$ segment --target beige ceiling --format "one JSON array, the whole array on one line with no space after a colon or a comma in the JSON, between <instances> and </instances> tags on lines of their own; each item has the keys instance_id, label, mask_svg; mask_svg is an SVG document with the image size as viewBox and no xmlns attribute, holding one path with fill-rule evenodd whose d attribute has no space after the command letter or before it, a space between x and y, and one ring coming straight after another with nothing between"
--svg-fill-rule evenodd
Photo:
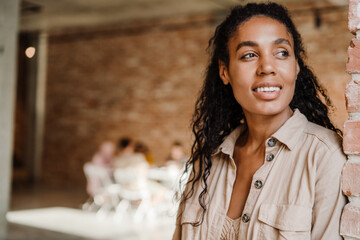
<instances>
[{"instance_id":1,"label":"beige ceiling","mask_svg":"<svg viewBox=\"0 0 360 240\"><path fill-rule=\"evenodd\" d=\"M22 0L22 9L20 23L20 31L26 31L53 30L61 28L82 27L98 25L124 23L136 20L143 20L188 14L193 14L217 11L223 11L236 4L250 2L246 0ZM347 6L348 0L275 0L275 2L285 4L290 10L294 9L309 8L319 8L331 6ZM261 2L256 0L254 2Z\"/></svg>"}]
</instances>

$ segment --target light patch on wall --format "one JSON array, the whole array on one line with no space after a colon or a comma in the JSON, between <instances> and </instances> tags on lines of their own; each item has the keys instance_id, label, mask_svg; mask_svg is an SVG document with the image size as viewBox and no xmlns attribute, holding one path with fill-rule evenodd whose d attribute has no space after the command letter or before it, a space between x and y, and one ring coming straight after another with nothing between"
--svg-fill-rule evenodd
<instances>
[{"instance_id":1,"label":"light patch on wall","mask_svg":"<svg viewBox=\"0 0 360 240\"><path fill-rule=\"evenodd\" d=\"M37 50L33 47L28 47L25 51L25 53L26 57L31 58L35 55L36 51Z\"/></svg>"}]
</instances>

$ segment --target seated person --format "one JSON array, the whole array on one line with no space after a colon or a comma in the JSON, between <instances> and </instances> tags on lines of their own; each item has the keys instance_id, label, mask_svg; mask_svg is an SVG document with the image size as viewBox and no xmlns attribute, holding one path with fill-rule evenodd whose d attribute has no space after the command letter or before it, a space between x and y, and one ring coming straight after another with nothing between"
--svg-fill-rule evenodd
<instances>
[{"instance_id":1,"label":"seated person","mask_svg":"<svg viewBox=\"0 0 360 240\"><path fill-rule=\"evenodd\" d=\"M140 153L144 154L146 160L149 164L150 165L154 165L154 158L147 145L144 143L140 141L137 141L135 144L135 151L136 153Z\"/></svg>"},{"instance_id":2,"label":"seated person","mask_svg":"<svg viewBox=\"0 0 360 240\"><path fill-rule=\"evenodd\" d=\"M116 150L116 147L114 143L110 141L104 141L100 146L98 150L94 155L92 159L92 163L96 165L101 166L108 168L112 168L114 163L114 159Z\"/></svg>"},{"instance_id":3,"label":"seated person","mask_svg":"<svg viewBox=\"0 0 360 240\"><path fill-rule=\"evenodd\" d=\"M142 188L146 185L147 177L147 173L149 166L146 160L144 155L141 153L135 153L135 142L131 139L126 137L122 137L119 141L118 145L119 153L115 160L114 165L115 169L122 169L127 170L122 172L123 177L122 177L118 175L117 178L119 181L119 177L121 177L124 184L127 180L124 178L136 178L135 181L129 181L126 185L126 187L132 190L137 190Z\"/></svg>"},{"instance_id":4,"label":"seated person","mask_svg":"<svg viewBox=\"0 0 360 240\"><path fill-rule=\"evenodd\" d=\"M183 168L185 165L188 158L185 156L182 144L178 141L175 141L172 145L170 151L170 155L167 160L166 165L169 166L175 165L179 170L183 170Z\"/></svg>"},{"instance_id":5,"label":"seated person","mask_svg":"<svg viewBox=\"0 0 360 240\"><path fill-rule=\"evenodd\" d=\"M86 165L93 165L92 169L98 169L94 173L91 169L90 172L86 173L87 181L87 185L86 189L88 194L93 197L100 192L101 192L106 184L111 184L111 178L113 165L114 161L115 151L115 144L110 141L104 141L99 147L97 151L92 158L91 162L86 163ZM102 174L100 171L105 172Z\"/></svg>"},{"instance_id":6,"label":"seated person","mask_svg":"<svg viewBox=\"0 0 360 240\"><path fill-rule=\"evenodd\" d=\"M135 152L135 143L131 138L120 138L118 146L119 148L119 153L115 160L114 167L115 167L115 171L114 175L117 182L129 190L136 191L140 191L149 192L150 202L152 207L154 207L165 200L168 190L163 186L155 181L150 180L148 177L148 173L150 166L145 157L143 153Z\"/></svg>"}]
</instances>

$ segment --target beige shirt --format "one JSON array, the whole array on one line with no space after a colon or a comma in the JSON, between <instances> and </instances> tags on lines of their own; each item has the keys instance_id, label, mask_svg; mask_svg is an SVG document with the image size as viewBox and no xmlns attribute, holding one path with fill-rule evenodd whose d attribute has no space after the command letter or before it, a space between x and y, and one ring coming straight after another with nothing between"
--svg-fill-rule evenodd
<instances>
[{"instance_id":1,"label":"beige shirt","mask_svg":"<svg viewBox=\"0 0 360 240\"><path fill-rule=\"evenodd\" d=\"M325 240L342 239L339 233L339 224L341 212L346 200L341 191L340 181L341 171L346 159L339 142L339 138L334 132L307 121L306 117L296 109L293 116L286 121L282 127L265 141L266 149L263 165L256 172L253 176L251 188L243 210L242 221L240 222L239 239L243 240L282 239L294 240L302 239ZM173 239L183 239L192 240L196 239L219 240L230 201L236 174L236 167L233 157L235 143L243 128L238 126L222 143L212 158L212 168L207 181L208 187L208 193L206 198L207 208L203 223L198 227L193 227L190 223L200 220L202 210L198 202L198 197L202 189L198 183L195 187L194 195L186 203L180 206L177 224Z\"/></svg>"}]
</instances>

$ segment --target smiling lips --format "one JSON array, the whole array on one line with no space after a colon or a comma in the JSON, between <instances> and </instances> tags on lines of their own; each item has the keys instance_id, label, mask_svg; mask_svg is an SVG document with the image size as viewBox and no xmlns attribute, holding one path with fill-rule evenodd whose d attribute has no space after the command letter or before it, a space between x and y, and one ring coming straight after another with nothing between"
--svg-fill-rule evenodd
<instances>
[{"instance_id":1,"label":"smiling lips","mask_svg":"<svg viewBox=\"0 0 360 240\"><path fill-rule=\"evenodd\" d=\"M276 98L277 98L280 93L281 87L277 86L260 86L253 89L254 95L259 98L265 100L272 100Z\"/></svg>"},{"instance_id":2,"label":"smiling lips","mask_svg":"<svg viewBox=\"0 0 360 240\"><path fill-rule=\"evenodd\" d=\"M260 87L255 89L254 90L254 91L259 92L267 92L280 91L280 87Z\"/></svg>"}]
</instances>

